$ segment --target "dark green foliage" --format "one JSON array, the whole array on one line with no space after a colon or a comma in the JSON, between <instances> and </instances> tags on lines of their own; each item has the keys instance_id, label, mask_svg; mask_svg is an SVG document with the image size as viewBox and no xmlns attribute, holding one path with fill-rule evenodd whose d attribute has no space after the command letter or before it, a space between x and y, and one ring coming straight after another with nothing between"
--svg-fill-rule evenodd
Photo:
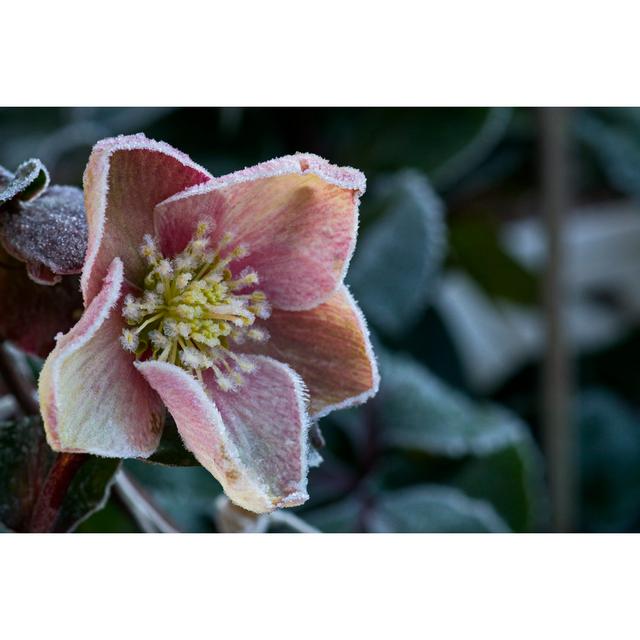
<instances>
[{"instance_id":1,"label":"dark green foliage","mask_svg":"<svg viewBox=\"0 0 640 640\"><path fill-rule=\"evenodd\" d=\"M638 526L640 522L640 418L637 411L616 395L604 389L588 389L579 395L576 404L576 421L579 438L578 454L582 503L581 519L583 527L588 530L616 532Z\"/></svg>"},{"instance_id":2,"label":"dark green foliage","mask_svg":"<svg viewBox=\"0 0 640 640\"><path fill-rule=\"evenodd\" d=\"M153 455L149 457L146 461L169 466L198 466L199 464L191 453L185 448L174 421L169 414L166 419L162 437L158 448Z\"/></svg>"},{"instance_id":3,"label":"dark green foliage","mask_svg":"<svg viewBox=\"0 0 640 640\"><path fill-rule=\"evenodd\" d=\"M377 504L375 509L368 517L369 531L387 533L404 533L415 532L436 533L457 532L461 533L476 532L509 532L507 526L487 502L471 499L461 492L451 488L432 485L417 485L406 489L384 494Z\"/></svg>"},{"instance_id":4,"label":"dark green foliage","mask_svg":"<svg viewBox=\"0 0 640 640\"><path fill-rule=\"evenodd\" d=\"M171 467L149 464L134 460L125 462L124 467L148 494L156 506L164 512L179 529L186 531L205 532L214 530L213 516L215 499L221 492L220 486L212 476L200 466L180 467Z\"/></svg>"},{"instance_id":5,"label":"dark green foliage","mask_svg":"<svg viewBox=\"0 0 640 640\"><path fill-rule=\"evenodd\" d=\"M51 483L52 471L59 455L52 451L46 443L42 422L38 417L17 422L0 423L0 522L13 531L31 531L34 521L34 513L38 510L42 492ZM103 505L109 490L113 477L119 466L119 460L87 456L74 474L62 501L51 520L48 530L62 532L73 530L84 518Z\"/></svg>"}]
</instances>

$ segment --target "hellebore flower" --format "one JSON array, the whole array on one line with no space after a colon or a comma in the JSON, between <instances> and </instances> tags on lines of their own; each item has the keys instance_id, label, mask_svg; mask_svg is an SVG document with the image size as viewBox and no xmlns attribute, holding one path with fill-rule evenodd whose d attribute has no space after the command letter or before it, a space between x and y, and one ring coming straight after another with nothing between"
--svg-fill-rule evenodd
<instances>
[{"instance_id":1,"label":"hellebore flower","mask_svg":"<svg viewBox=\"0 0 640 640\"><path fill-rule=\"evenodd\" d=\"M82 191L76 187L49 185L49 174L40 161L35 159L22 163L14 174L0 166L0 296L4 302L0 320L0 338L10 340L26 351L43 356L47 355L54 346L54 335L60 331L67 331L74 323L74 315L82 310L82 300L77 277L62 277L81 272L87 245L87 229Z\"/></svg>"},{"instance_id":2,"label":"hellebore flower","mask_svg":"<svg viewBox=\"0 0 640 640\"><path fill-rule=\"evenodd\" d=\"M355 244L359 198L365 187L364 175L353 169L336 167L313 155L298 154L274 160L216 179L179 151L140 135L101 140L93 149L83 178L90 239L81 279L86 311L75 327L59 339L44 367L40 378L40 402L49 444L58 451L88 452L109 457L149 457L157 447L164 422L164 405L170 410L185 445L216 478L234 503L258 513L305 502L309 421L335 409L363 402L377 391L379 378L364 319L342 281Z\"/></svg>"}]
</instances>

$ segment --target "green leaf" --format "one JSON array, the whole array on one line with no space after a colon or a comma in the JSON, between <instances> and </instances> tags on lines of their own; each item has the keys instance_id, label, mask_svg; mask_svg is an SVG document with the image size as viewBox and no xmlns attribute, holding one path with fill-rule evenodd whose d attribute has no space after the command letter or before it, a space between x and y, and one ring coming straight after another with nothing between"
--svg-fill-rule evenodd
<instances>
[{"instance_id":1,"label":"green leaf","mask_svg":"<svg viewBox=\"0 0 640 640\"><path fill-rule=\"evenodd\" d=\"M93 513L105 506L115 474L120 466L120 459L109 459L90 456L77 473L69 488L55 524L55 531L59 532L72 531L80 523Z\"/></svg>"},{"instance_id":2,"label":"green leaf","mask_svg":"<svg viewBox=\"0 0 640 640\"><path fill-rule=\"evenodd\" d=\"M513 445L521 441L526 436L526 428L517 416L499 406L486 404L482 405L475 404L462 394L452 389L421 365L405 357L384 355L381 359L382 369L382 385L380 395L380 415L384 430L383 437L388 445L402 449L422 451L431 454L457 458L470 455L481 456Z\"/></svg>"},{"instance_id":3,"label":"green leaf","mask_svg":"<svg viewBox=\"0 0 640 640\"><path fill-rule=\"evenodd\" d=\"M491 297L504 299L525 305L534 305L538 303L539 295L539 286L536 276L525 268L505 251L500 243L498 226L487 220L475 218L471 220L458 221L450 226L450 263L454 266L462 269Z\"/></svg>"},{"instance_id":4,"label":"green leaf","mask_svg":"<svg viewBox=\"0 0 640 640\"><path fill-rule=\"evenodd\" d=\"M330 533L348 533L361 531L362 527L361 516L363 509L363 504L351 495L349 497L326 506L303 512L302 516L306 522L323 532Z\"/></svg>"},{"instance_id":5,"label":"green leaf","mask_svg":"<svg viewBox=\"0 0 640 640\"><path fill-rule=\"evenodd\" d=\"M431 371L438 377L457 388L465 391L469 389L469 382L459 350L448 325L440 310L435 305L428 308L418 323L409 331L404 333L394 344L395 350L399 352L408 352L418 361L428 363Z\"/></svg>"},{"instance_id":6,"label":"green leaf","mask_svg":"<svg viewBox=\"0 0 640 640\"><path fill-rule=\"evenodd\" d=\"M80 524L75 530L76 533L137 533L141 531L129 514L112 498L107 503L103 508L94 513Z\"/></svg>"},{"instance_id":7,"label":"green leaf","mask_svg":"<svg viewBox=\"0 0 640 640\"><path fill-rule=\"evenodd\" d=\"M170 466L200 466L193 454L186 449L180 436L175 423L172 417L169 414L166 419L165 424L160 443L156 451L149 457L140 461Z\"/></svg>"},{"instance_id":8,"label":"green leaf","mask_svg":"<svg viewBox=\"0 0 640 640\"><path fill-rule=\"evenodd\" d=\"M490 155L497 145L504 137L511 121L512 110L508 108L491 108L486 111L484 120L474 136L462 148L432 171L430 176L434 185L441 189L448 189L462 178L472 173L475 168Z\"/></svg>"},{"instance_id":9,"label":"green leaf","mask_svg":"<svg viewBox=\"0 0 640 640\"><path fill-rule=\"evenodd\" d=\"M412 167L429 173L439 188L448 188L475 168L493 149L505 134L510 120L511 110L502 108L443 108L439 109L385 108L376 108L343 110L335 114L335 121L327 131L332 140L339 141L332 157L343 158L368 173L395 170L401 167Z\"/></svg>"},{"instance_id":10,"label":"green leaf","mask_svg":"<svg viewBox=\"0 0 640 640\"><path fill-rule=\"evenodd\" d=\"M420 485L384 494L377 502L368 518L368 529L373 532L426 533L498 532L508 532L509 528L490 504L484 501L472 499L460 491L448 487L433 485Z\"/></svg>"},{"instance_id":11,"label":"green leaf","mask_svg":"<svg viewBox=\"0 0 640 640\"><path fill-rule=\"evenodd\" d=\"M348 280L368 319L388 334L399 334L419 318L434 291L436 281L446 248L446 230L443 218L443 206L424 176L415 171L403 171L379 181L370 199L378 212L377 218L360 241L349 274Z\"/></svg>"},{"instance_id":12,"label":"green leaf","mask_svg":"<svg viewBox=\"0 0 640 640\"><path fill-rule=\"evenodd\" d=\"M47 445L40 417L11 422L0 423L0 521L7 527L16 531L29 531L32 517L42 491L51 480L50 474L59 456ZM104 504L114 475L120 463L118 459L107 459L87 456L70 483L51 525L51 531L71 531L85 518Z\"/></svg>"},{"instance_id":13,"label":"green leaf","mask_svg":"<svg viewBox=\"0 0 640 640\"><path fill-rule=\"evenodd\" d=\"M587 531L606 532L618 532L632 529L640 519L640 425L638 412L616 395L604 389L593 388L580 393L576 403L576 417L579 434L579 460L582 527Z\"/></svg>"},{"instance_id":14,"label":"green leaf","mask_svg":"<svg viewBox=\"0 0 640 640\"><path fill-rule=\"evenodd\" d=\"M548 506L543 478L542 459L530 437L525 437L522 441L511 446L488 455L469 459L451 480L451 484L459 488L472 497L489 501L513 530L519 532L543 530L547 519Z\"/></svg>"},{"instance_id":15,"label":"green leaf","mask_svg":"<svg viewBox=\"0 0 640 640\"><path fill-rule=\"evenodd\" d=\"M417 471L416 477L425 477L426 466L437 474L437 481L457 487L472 497L489 501L514 531L539 530L546 515L546 497L543 480L542 459L526 425L518 416L498 405L474 402L459 392L452 389L419 364L405 357L380 353L382 385L378 402L382 438L387 446L405 452ZM460 461L454 468L435 464L438 457ZM394 473L394 482L398 483L398 474Z\"/></svg>"},{"instance_id":16,"label":"green leaf","mask_svg":"<svg viewBox=\"0 0 640 640\"><path fill-rule=\"evenodd\" d=\"M599 167L606 177L610 185L622 192L636 197L640 196L640 111L636 108L607 108L603 109L580 109L574 119L574 130L577 137L594 155Z\"/></svg>"},{"instance_id":17,"label":"green leaf","mask_svg":"<svg viewBox=\"0 0 640 640\"><path fill-rule=\"evenodd\" d=\"M170 467L146 464L137 460L126 460L125 468L149 494L156 505L171 518L182 531L193 532L209 532L214 530L213 523L215 500L222 492L220 485L204 467Z\"/></svg>"}]
</instances>

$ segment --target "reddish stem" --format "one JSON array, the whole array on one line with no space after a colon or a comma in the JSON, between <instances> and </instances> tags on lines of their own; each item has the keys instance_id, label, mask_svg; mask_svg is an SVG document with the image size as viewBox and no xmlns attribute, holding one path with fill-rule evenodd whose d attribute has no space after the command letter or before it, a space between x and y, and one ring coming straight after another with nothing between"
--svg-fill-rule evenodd
<instances>
[{"instance_id":1,"label":"reddish stem","mask_svg":"<svg viewBox=\"0 0 640 640\"><path fill-rule=\"evenodd\" d=\"M34 506L29 524L28 531L41 533L52 531L69 487L79 470L89 457L87 454L61 453L56 457Z\"/></svg>"}]
</instances>

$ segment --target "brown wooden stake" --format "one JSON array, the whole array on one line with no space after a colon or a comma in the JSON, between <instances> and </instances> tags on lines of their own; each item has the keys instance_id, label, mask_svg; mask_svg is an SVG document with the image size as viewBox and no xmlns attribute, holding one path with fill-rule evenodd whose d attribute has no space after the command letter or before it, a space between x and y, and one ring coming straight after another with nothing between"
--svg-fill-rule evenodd
<instances>
[{"instance_id":1,"label":"brown wooden stake","mask_svg":"<svg viewBox=\"0 0 640 640\"><path fill-rule=\"evenodd\" d=\"M564 108L539 108L541 148L541 188L548 252L548 256L543 282L543 297L546 340L543 368L542 425L549 480L553 530L557 532L575 531L576 491L574 458L576 454L571 412L571 384L570 355L567 339L564 310L565 292L563 279L564 267L564 219L569 207L569 171L568 126L570 111Z\"/></svg>"}]
</instances>

